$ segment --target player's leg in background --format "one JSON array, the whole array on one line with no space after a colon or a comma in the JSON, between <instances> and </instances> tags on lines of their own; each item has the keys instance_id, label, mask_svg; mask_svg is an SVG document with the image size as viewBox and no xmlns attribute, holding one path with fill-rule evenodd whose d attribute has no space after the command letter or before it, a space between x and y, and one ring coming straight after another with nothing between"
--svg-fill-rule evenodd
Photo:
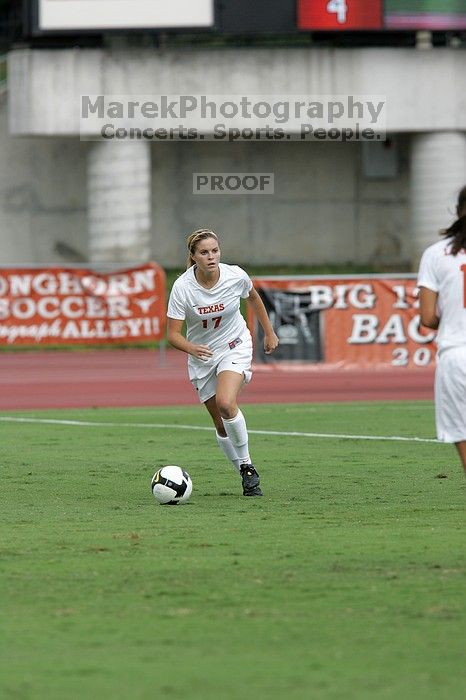
<instances>
[{"instance_id":1,"label":"player's leg in background","mask_svg":"<svg viewBox=\"0 0 466 700\"><path fill-rule=\"evenodd\" d=\"M450 349L439 356L436 368L435 379L435 409L437 432L437 438L450 442L458 435L464 436L466 408L466 348L460 347ZM463 468L466 476L466 440L455 441L455 445L462 463Z\"/></svg>"},{"instance_id":2,"label":"player's leg in background","mask_svg":"<svg viewBox=\"0 0 466 700\"><path fill-rule=\"evenodd\" d=\"M226 432L216 401L216 396L214 396L205 401L204 404L212 418L216 429L216 435L217 443L219 447L225 455L228 460L232 463L235 468L239 471L241 462L231 441Z\"/></svg>"},{"instance_id":3,"label":"player's leg in background","mask_svg":"<svg viewBox=\"0 0 466 700\"><path fill-rule=\"evenodd\" d=\"M466 441L456 442L455 444L461 460L462 462L463 467L466 477Z\"/></svg>"}]
</instances>

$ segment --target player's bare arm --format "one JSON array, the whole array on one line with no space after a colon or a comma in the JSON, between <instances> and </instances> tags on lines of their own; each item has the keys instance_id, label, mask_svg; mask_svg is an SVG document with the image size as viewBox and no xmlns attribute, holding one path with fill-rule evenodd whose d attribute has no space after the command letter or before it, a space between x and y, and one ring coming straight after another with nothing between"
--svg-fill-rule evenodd
<instances>
[{"instance_id":1,"label":"player's bare arm","mask_svg":"<svg viewBox=\"0 0 466 700\"><path fill-rule=\"evenodd\" d=\"M435 330L438 328L440 319L437 312L437 305L438 293L426 287L420 286L420 316L422 325Z\"/></svg>"},{"instance_id":2,"label":"player's bare arm","mask_svg":"<svg viewBox=\"0 0 466 700\"><path fill-rule=\"evenodd\" d=\"M264 348L266 355L271 353L279 346L279 340L274 331L264 305L260 296L255 288L252 289L247 300L251 305L264 332Z\"/></svg>"},{"instance_id":3,"label":"player's bare arm","mask_svg":"<svg viewBox=\"0 0 466 700\"><path fill-rule=\"evenodd\" d=\"M202 345L196 345L188 341L182 334L182 329L184 321L167 317L167 334L168 342L175 348L202 360L205 360L212 356L213 352L208 346Z\"/></svg>"}]
</instances>

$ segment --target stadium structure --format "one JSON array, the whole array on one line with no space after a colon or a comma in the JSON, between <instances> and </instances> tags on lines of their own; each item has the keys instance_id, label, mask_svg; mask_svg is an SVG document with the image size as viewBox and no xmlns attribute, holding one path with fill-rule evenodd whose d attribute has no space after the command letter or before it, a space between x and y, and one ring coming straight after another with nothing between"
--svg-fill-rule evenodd
<instances>
[{"instance_id":1,"label":"stadium structure","mask_svg":"<svg viewBox=\"0 0 466 700\"><path fill-rule=\"evenodd\" d=\"M440 2L311 2L305 0L158 2L144 15L145 2L29 0L22 4L2 1L2 57L0 79L0 225L4 264L156 260L166 267L177 267L183 258L185 234L200 225L211 225L224 235L224 256L248 265L344 264L350 261L379 269L413 269L420 252L455 213L450 209L457 190L466 180L466 112L464 98L466 4ZM102 137L101 125L83 123L83 110L95 118L99 99L153 103L176 96L203 98L219 107L226 103L268 103L344 103L344 114L329 124L325 136L302 137L302 126L311 122L305 114L281 124L273 110L267 127L285 127L285 137L255 132L268 121L239 112L227 122L245 138L214 137L215 126L225 121L223 114L189 114L185 125L175 109L168 129L189 126L203 137L117 138L111 129ZM273 174L273 194L243 192L242 196L213 188L207 197L193 188L194 174ZM343 139L340 132L356 126L359 104L381 105L384 122L376 122L372 139ZM125 113L126 127L144 130ZM105 110L103 126L110 121Z\"/></svg>"}]
</instances>

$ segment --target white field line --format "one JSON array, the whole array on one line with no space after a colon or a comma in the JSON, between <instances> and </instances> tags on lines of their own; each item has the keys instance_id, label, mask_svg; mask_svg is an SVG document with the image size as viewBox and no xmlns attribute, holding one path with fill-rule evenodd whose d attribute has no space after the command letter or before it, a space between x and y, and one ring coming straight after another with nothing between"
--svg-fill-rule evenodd
<instances>
[{"instance_id":1,"label":"white field line","mask_svg":"<svg viewBox=\"0 0 466 700\"><path fill-rule=\"evenodd\" d=\"M144 423L92 422L88 421L48 419L29 417L20 417L0 416L0 421L14 423L29 423L84 427L137 428L206 431L212 432L214 427L178 424ZM362 440L393 441L410 442L435 443L439 442L438 440L425 438L397 436L357 435L288 431L260 430L247 430L250 434L274 436L319 438Z\"/></svg>"}]
</instances>

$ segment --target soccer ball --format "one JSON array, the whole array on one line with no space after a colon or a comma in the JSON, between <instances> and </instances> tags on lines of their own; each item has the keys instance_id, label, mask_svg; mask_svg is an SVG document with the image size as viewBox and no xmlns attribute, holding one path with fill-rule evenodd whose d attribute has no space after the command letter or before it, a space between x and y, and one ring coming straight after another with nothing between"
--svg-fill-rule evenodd
<instances>
[{"instance_id":1,"label":"soccer ball","mask_svg":"<svg viewBox=\"0 0 466 700\"><path fill-rule=\"evenodd\" d=\"M163 467L156 472L152 478L151 485L152 492L156 500L161 504L173 504L184 503L188 501L192 492L192 481L188 473L178 466L171 465Z\"/></svg>"}]
</instances>

